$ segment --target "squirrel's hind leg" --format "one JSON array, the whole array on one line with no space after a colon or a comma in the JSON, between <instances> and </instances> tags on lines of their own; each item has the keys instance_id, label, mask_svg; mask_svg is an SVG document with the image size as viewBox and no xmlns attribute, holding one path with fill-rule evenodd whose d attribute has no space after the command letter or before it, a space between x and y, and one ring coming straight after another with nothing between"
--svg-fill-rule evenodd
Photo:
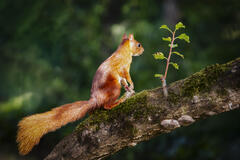
<instances>
[{"instance_id":1,"label":"squirrel's hind leg","mask_svg":"<svg viewBox=\"0 0 240 160\"><path fill-rule=\"evenodd\" d=\"M120 90L119 93L118 93L114 95L112 93L111 98L110 96L108 102L103 105L104 109L111 109L118 105L119 104L125 100L123 99L121 100L120 98L118 101L119 94L120 96Z\"/></svg>"},{"instance_id":2,"label":"squirrel's hind leg","mask_svg":"<svg viewBox=\"0 0 240 160\"><path fill-rule=\"evenodd\" d=\"M125 94L119 99L111 103L108 103L104 105L104 109L111 109L115 107L126 100L127 99L134 95L134 92L125 92Z\"/></svg>"},{"instance_id":3,"label":"squirrel's hind leg","mask_svg":"<svg viewBox=\"0 0 240 160\"><path fill-rule=\"evenodd\" d=\"M115 107L126 100L125 99L124 97L122 98L121 98L118 100L114 102L105 104L104 107L104 109L111 109Z\"/></svg>"}]
</instances>

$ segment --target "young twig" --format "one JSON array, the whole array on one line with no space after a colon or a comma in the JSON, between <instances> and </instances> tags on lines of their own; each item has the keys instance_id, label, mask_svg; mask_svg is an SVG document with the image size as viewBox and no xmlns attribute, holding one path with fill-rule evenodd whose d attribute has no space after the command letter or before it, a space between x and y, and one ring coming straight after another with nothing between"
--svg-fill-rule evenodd
<instances>
[{"instance_id":1,"label":"young twig","mask_svg":"<svg viewBox=\"0 0 240 160\"><path fill-rule=\"evenodd\" d=\"M181 28L185 28L185 26L180 22L175 26L175 30L173 31L170 29L169 29L167 25L163 25L159 28L161 29L165 29L169 31L172 35L172 37L162 38L162 40L170 42L169 46L170 48L168 56L168 58L166 58L162 52L158 52L154 54L153 55L155 59L159 59L161 60L166 59L167 61L164 75L160 74L155 74L155 78L156 77L160 78L162 82L163 92L165 97L169 96L168 95L168 93L166 79L168 71L169 64L171 64L175 69L179 69L179 65L176 63L170 62L171 55L174 53L175 54L183 58L184 58L184 56L178 52L174 51L173 53L172 49L179 46L176 44L174 44L174 42L176 39L180 39L184 40L189 43L190 43L189 36L188 37L185 33L178 35L180 36L175 37L175 34L177 30Z\"/></svg>"}]
</instances>

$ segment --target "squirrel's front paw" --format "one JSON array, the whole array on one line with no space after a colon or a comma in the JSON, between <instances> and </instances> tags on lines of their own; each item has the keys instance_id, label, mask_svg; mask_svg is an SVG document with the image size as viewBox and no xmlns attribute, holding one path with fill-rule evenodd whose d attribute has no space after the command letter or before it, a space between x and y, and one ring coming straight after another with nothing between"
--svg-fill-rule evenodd
<instances>
[{"instance_id":1,"label":"squirrel's front paw","mask_svg":"<svg viewBox=\"0 0 240 160\"><path fill-rule=\"evenodd\" d=\"M131 90L131 93L132 95L136 93L135 92L134 90Z\"/></svg>"},{"instance_id":2,"label":"squirrel's front paw","mask_svg":"<svg viewBox=\"0 0 240 160\"><path fill-rule=\"evenodd\" d=\"M135 94L135 91L133 90L126 92L126 98L129 98Z\"/></svg>"}]
</instances>

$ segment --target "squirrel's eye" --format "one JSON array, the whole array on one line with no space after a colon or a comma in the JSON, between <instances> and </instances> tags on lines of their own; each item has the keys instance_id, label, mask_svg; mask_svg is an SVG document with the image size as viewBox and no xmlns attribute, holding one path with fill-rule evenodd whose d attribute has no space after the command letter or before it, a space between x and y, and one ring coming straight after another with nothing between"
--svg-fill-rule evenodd
<instances>
[{"instance_id":1,"label":"squirrel's eye","mask_svg":"<svg viewBox=\"0 0 240 160\"><path fill-rule=\"evenodd\" d=\"M139 42L138 47L141 47L141 44Z\"/></svg>"}]
</instances>

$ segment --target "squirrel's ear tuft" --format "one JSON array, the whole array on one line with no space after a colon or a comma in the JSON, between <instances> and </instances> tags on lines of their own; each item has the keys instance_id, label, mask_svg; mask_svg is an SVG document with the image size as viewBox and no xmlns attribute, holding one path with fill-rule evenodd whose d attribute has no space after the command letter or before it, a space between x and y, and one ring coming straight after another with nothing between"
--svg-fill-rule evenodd
<instances>
[{"instance_id":1,"label":"squirrel's ear tuft","mask_svg":"<svg viewBox=\"0 0 240 160\"><path fill-rule=\"evenodd\" d=\"M133 34L129 34L129 40L134 40L134 38Z\"/></svg>"},{"instance_id":2,"label":"squirrel's ear tuft","mask_svg":"<svg viewBox=\"0 0 240 160\"><path fill-rule=\"evenodd\" d=\"M122 37L122 40L128 39L127 35L126 34L125 32Z\"/></svg>"}]
</instances>

